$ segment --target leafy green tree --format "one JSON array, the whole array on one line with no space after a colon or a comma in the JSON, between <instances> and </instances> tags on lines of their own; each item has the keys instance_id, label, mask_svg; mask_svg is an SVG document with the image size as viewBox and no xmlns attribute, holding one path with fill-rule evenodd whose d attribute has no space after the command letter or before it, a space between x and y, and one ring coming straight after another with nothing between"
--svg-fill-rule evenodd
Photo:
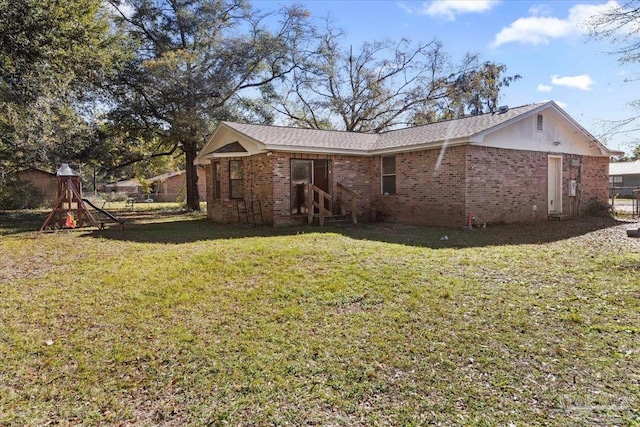
<instances>
[{"instance_id":1,"label":"leafy green tree","mask_svg":"<svg viewBox=\"0 0 640 427\"><path fill-rule=\"evenodd\" d=\"M111 114L112 123L120 127L125 138L151 138L159 143L146 154L151 157L181 152L185 155L187 206L195 211L199 209L196 168L193 162L206 137L218 121L236 117L248 107L257 107L249 99L271 82L284 77L296 67L296 48L305 36L307 12L298 6L285 7L277 14L266 14L253 9L245 0L132 0L125 3L115 0L109 1L119 11L120 19L137 44L136 57L121 74L116 84L118 104ZM131 162L145 159L141 155L130 158ZM270 117L260 117L268 121Z\"/></svg>"},{"instance_id":2,"label":"leafy green tree","mask_svg":"<svg viewBox=\"0 0 640 427\"><path fill-rule=\"evenodd\" d=\"M425 109L417 113L414 117L414 125L424 124L442 120L446 120L481 114L498 110L499 97L503 88L520 79L521 75L503 76L507 69L506 65L487 61L477 66L477 58L469 56L467 62L468 69L458 75L449 84L447 94L435 103L428 104Z\"/></svg>"},{"instance_id":3,"label":"leafy green tree","mask_svg":"<svg viewBox=\"0 0 640 427\"><path fill-rule=\"evenodd\" d=\"M111 23L105 5L99 0L0 0L0 167L12 169L25 166L51 166L62 160L78 161L78 155L95 142L92 135L92 128L87 120L92 114L87 108L100 96L102 82L124 56L121 38Z\"/></svg>"}]
</instances>

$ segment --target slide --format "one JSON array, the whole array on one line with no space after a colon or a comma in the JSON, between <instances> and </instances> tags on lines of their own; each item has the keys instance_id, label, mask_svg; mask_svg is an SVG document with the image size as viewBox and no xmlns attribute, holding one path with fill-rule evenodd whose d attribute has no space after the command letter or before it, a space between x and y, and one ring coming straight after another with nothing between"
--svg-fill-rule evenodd
<instances>
[{"instance_id":1,"label":"slide","mask_svg":"<svg viewBox=\"0 0 640 427\"><path fill-rule=\"evenodd\" d=\"M124 225L125 221L116 217L110 213L94 205L92 202L85 198L81 199L94 209L100 212L121 225L121 229Z\"/></svg>"}]
</instances>

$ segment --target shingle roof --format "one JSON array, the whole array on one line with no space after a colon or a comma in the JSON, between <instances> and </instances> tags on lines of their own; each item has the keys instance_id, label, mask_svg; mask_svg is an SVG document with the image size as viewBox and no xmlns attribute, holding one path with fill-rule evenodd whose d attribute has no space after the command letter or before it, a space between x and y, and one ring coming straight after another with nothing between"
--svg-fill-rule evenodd
<instances>
[{"instance_id":1,"label":"shingle roof","mask_svg":"<svg viewBox=\"0 0 640 427\"><path fill-rule=\"evenodd\" d=\"M640 174L640 160L630 162L616 162L610 163L609 168L609 175L625 175Z\"/></svg>"},{"instance_id":2,"label":"shingle roof","mask_svg":"<svg viewBox=\"0 0 640 427\"><path fill-rule=\"evenodd\" d=\"M539 107L544 104L532 104L510 109L503 113L496 112L403 129L394 130L379 134L356 133L352 132L260 125L224 122L225 125L247 136L268 146L304 148L323 149L358 150L367 151L399 148L439 142L450 139L468 138L479 133L508 121Z\"/></svg>"},{"instance_id":3,"label":"shingle roof","mask_svg":"<svg viewBox=\"0 0 640 427\"><path fill-rule=\"evenodd\" d=\"M524 106L512 108L503 113L498 112L439 122L426 125L391 131L381 134L376 144L375 149L381 149L403 147L409 147L413 145L419 145L463 138L468 138L477 134L506 122L541 106L543 104L532 104Z\"/></svg>"},{"instance_id":4,"label":"shingle roof","mask_svg":"<svg viewBox=\"0 0 640 427\"><path fill-rule=\"evenodd\" d=\"M158 181L163 181L174 176L182 174L186 172L183 170L178 171L170 172L155 176L147 179L147 181L153 182Z\"/></svg>"},{"instance_id":5,"label":"shingle roof","mask_svg":"<svg viewBox=\"0 0 640 427\"><path fill-rule=\"evenodd\" d=\"M224 122L225 125L243 134L268 146L272 145L286 147L333 148L360 150L368 150L372 148L379 136L380 135L339 131L310 129L264 125L244 124L229 122Z\"/></svg>"}]
</instances>

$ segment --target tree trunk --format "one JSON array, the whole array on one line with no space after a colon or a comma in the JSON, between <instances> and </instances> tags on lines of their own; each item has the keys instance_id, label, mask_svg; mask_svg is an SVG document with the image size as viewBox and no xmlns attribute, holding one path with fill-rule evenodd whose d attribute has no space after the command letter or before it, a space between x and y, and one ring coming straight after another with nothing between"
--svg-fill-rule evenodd
<instances>
[{"instance_id":1,"label":"tree trunk","mask_svg":"<svg viewBox=\"0 0 640 427\"><path fill-rule=\"evenodd\" d=\"M184 149L186 160L186 201L188 209L195 211L200 211L200 203L198 187L198 180L197 167L194 163L197 152L195 144L185 144Z\"/></svg>"}]
</instances>

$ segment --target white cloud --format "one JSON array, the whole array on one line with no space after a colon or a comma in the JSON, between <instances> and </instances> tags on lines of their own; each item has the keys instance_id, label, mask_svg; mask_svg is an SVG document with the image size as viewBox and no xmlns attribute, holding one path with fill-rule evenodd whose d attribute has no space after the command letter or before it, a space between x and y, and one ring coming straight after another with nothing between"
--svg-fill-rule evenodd
<instances>
[{"instance_id":1,"label":"white cloud","mask_svg":"<svg viewBox=\"0 0 640 427\"><path fill-rule=\"evenodd\" d=\"M567 21L556 18L548 17L530 17L528 18L520 18L514 22L508 27L504 28L496 35L492 44L495 47L512 42L517 42L534 45L549 44L550 40L567 36L572 33L572 27Z\"/></svg>"},{"instance_id":2,"label":"white cloud","mask_svg":"<svg viewBox=\"0 0 640 427\"><path fill-rule=\"evenodd\" d=\"M550 92L553 88L552 86L541 84L540 83L537 87L537 90L540 92Z\"/></svg>"},{"instance_id":3,"label":"white cloud","mask_svg":"<svg viewBox=\"0 0 640 427\"><path fill-rule=\"evenodd\" d=\"M600 4L577 4L570 9L566 18L561 18L546 16L551 12L546 8L531 8L529 12L532 16L520 18L496 34L492 46L497 47L503 44L514 42L533 45L548 44L553 40L561 38L585 34L588 30L588 23L595 16L619 6L616 0L610 0L606 3Z\"/></svg>"},{"instance_id":4,"label":"white cloud","mask_svg":"<svg viewBox=\"0 0 640 427\"><path fill-rule=\"evenodd\" d=\"M567 76L561 77L557 75L551 76L551 82L553 85L579 89L585 91L591 90L591 86L596 83L587 73L582 75L574 76Z\"/></svg>"},{"instance_id":5,"label":"white cloud","mask_svg":"<svg viewBox=\"0 0 640 427\"><path fill-rule=\"evenodd\" d=\"M117 7L110 3L109 4L113 13L115 13L119 15L121 14L127 18L131 18L133 15L135 11L134 7L128 2L126 1L122 1Z\"/></svg>"},{"instance_id":6,"label":"white cloud","mask_svg":"<svg viewBox=\"0 0 640 427\"><path fill-rule=\"evenodd\" d=\"M467 13L482 13L488 11L499 3L499 0L434 0L422 2L421 7L415 8L409 6L404 3L400 3L399 6L409 13L414 14L434 16L450 20L455 20L456 15Z\"/></svg>"},{"instance_id":7,"label":"white cloud","mask_svg":"<svg viewBox=\"0 0 640 427\"><path fill-rule=\"evenodd\" d=\"M551 9L548 5L534 5L529 9L529 13L532 15L536 16L545 15L551 15L552 10Z\"/></svg>"}]
</instances>

